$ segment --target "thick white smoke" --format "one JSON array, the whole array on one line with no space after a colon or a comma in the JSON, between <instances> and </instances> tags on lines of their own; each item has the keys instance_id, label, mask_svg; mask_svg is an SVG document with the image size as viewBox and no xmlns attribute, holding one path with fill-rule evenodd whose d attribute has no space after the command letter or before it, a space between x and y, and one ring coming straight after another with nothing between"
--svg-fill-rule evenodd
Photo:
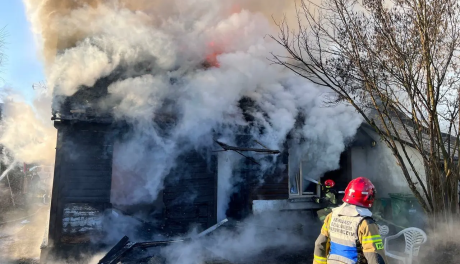
<instances>
[{"instance_id":1,"label":"thick white smoke","mask_svg":"<svg viewBox=\"0 0 460 264\"><path fill-rule=\"evenodd\" d=\"M166 263L188 264L199 263L205 263L213 259L221 259L234 263L287 263L288 261L280 260L273 262L278 253L286 253L299 255L307 248L313 246L313 242L316 235L309 232L308 228L311 224L304 215L296 213L268 213L251 217L242 222L228 224L233 228L229 229L223 227L218 229L209 236L202 239L184 243L172 244L162 249L158 255L166 260ZM302 261L298 262L298 260L292 263L304 263L310 256L302 256Z\"/></svg>"},{"instance_id":2,"label":"thick white smoke","mask_svg":"<svg viewBox=\"0 0 460 264\"><path fill-rule=\"evenodd\" d=\"M340 154L345 148L345 141L354 135L361 121L352 108L344 105L325 107L322 96L330 91L312 84L281 67L272 65L268 59L270 53L283 54L283 49L266 35L276 33L266 1L224 1L202 0L160 1L73 1L69 3L53 0L25 0L29 16L35 28L42 36L48 86L50 90L47 96L72 96L84 86L91 87L101 78L113 75L115 71L122 71L121 78L109 84L108 95L99 102L99 107L112 113L117 120L127 122L132 128L130 136L115 144L112 203L125 205L154 202L163 187L163 179L176 164L176 158L186 149L218 148L213 142L213 136L219 134L226 143L233 143L242 126L250 127L250 134L269 148L282 150L288 133L292 133L296 145L309 162L310 177L319 178L324 172L338 168ZM226 164L220 164L219 193L225 196L219 198L219 218L223 218L233 186L238 179L233 170L239 158L222 156L219 160L226 159ZM176 118L171 130L165 135L152 120L163 107L165 101L172 101ZM243 97L251 99L256 104L251 113L255 121L251 124L245 121L239 102ZM146 63L149 72L139 76L134 69L140 63ZM53 109L59 110L61 101L55 99ZM299 116L305 116L305 121L295 124ZM266 161L261 169L271 169ZM46 131L34 127L40 134ZM205 61L212 67L203 67ZM48 148L56 143L50 141Z\"/></svg>"},{"instance_id":3,"label":"thick white smoke","mask_svg":"<svg viewBox=\"0 0 460 264\"><path fill-rule=\"evenodd\" d=\"M218 189L217 212L217 221L223 221L226 217L226 212L230 199L231 194L236 191L233 187L237 182L241 180L238 176L234 174L234 169L242 157L235 153L229 152L224 152L219 154L218 159Z\"/></svg>"},{"instance_id":4,"label":"thick white smoke","mask_svg":"<svg viewBox=\"0 0 460 264\"><path fill-rule=\"evenodd\" d=\"M50 120L48 110L48 116L45 120L44 109L49 109L51 101L41 96L37 98L32 106L21 100L19 95L14 96L8 96L3 99L2 112L2 118L0 128L0 144L6 148L5 151L10 155L18 162L53 164L55 154L53 146L56 144L56 132ZM43 107L44 103L48 107Z\"/></svg>"},{"instance_id":5,"label":"thick white smoke","mask_svg":"<svg viewBox=\"0 0 460 264\"><path fill-rule=\"evenodd\" d=\"M109 95L99 104L106 109L110 109L118 120L126 120L136 128L135 136L121 143L123 152L116 152L114 161L116 169L124 172L115 177L126 187L123 198L114 196L117 202L127 204L154 200L162 186L163 178L174 165L175 158L184 147L177 142L187 142L187 146L196 147L211 146L213 131L231 135L237 125L246 125L237 103L243 96L254 100L259 109L252 113L255 118L254 128L263 126L264 132L259 134L259 129L253 129L254 136L270 148L281 149L288 133L293 129L299 114L306 116L305 122L297 128L294 134L307 140L300 147L308 159L312 177L319 177L324 172L337 168L340 154L345 149L344 141L354 134L361 121L351 108L344 106L324 107L322 95L328 91L312 84L284 69L270 64L267 58L271 52L282 54L284 50L265 35L276 32L268 17L262 13L249 11L245 9L234 9L235 5L203 0L173 2L167 12L159 13L155 6L141 4L135 9L122 2L90 1L88 5L62 6L56 5L56 13L49 13L51 21L56 22L57 31L50 30L56 34L56 48L60 48L59 41L67 40L69 47L59 50L47 69L48 86L54 89L53 94L71 96L83 86L92 87L98 79L109 75L117 69L126 69L122 80L113 83L108 87ZM179 114L175 127L167 138L159 136L157 129L150 123L156 112L161 108L165 99L172 99ZM149 61L150 73L133 77L130 69L138 63ZM156 149L152 151L145 148L146 142L154 142ZM214 66L206 69L200 66L205 59ZM53 1L45 1L41 7L50 9ZM29 0L26 5L32 8L37 1Z\"/></svg>"}]
</instances>

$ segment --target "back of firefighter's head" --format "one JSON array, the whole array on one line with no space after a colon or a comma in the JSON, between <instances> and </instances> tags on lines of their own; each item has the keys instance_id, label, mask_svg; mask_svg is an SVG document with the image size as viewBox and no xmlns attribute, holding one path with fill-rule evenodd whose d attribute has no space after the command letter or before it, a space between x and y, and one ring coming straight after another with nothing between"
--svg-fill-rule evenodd
<instances>
[{"instance_id":1,"label":"back of firefighter's head","mask_svg":"<svg viewBox=\"0 0 460 264\"><path fill-rule=\"evenodd\" d=\"M345 196L344 194L343 202L354 205L367 208L371 208L373 204L375 198L376 192L375 187L369 179L362 177L360 177L350 181L345 191Z\"/></svg>"},{"instance_id":2,"label":"back of firefighter's head","mask_svg":"<svg viewBox=\"0 0 460 264\"><path fill-rule=\"evenodd\" d=\"M333 180L329 179L324 182L324 186L329 189L329 188L333 188L335 186L335 182Z\"/></svg>"}]
</instances>

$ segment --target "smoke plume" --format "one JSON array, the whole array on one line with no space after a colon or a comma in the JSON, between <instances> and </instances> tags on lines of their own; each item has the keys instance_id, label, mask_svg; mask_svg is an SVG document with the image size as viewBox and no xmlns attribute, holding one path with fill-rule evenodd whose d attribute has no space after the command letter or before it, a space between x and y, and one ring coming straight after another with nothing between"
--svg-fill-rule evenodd
<instances>
[{"instance_id":1,"label":"smoke plume","mask_svg":"<svg viewBox=\"0 0 460 264\"><path fill-rule=\"evenodd\" d=\"M242 222L234 223L229 223L233 228L228 229L224 227L218 229L209 236L202 239L184 243L173 244L161 250L160 256L166 260L164 263L192 264L193 263L205 263L213 258L224 259L232 263L274 263L272 258L277 256L280 252L289 253L297 253L301 252L308 247L312 247L317 234L311 232L307 229L311 224L305 215L297 213L281 213L268 213L251 217ZM303 263L308 257L305 255L300 263ZM275 263L287 263L279 260Z\"/></svg>"},{"instance_id":2,"label":"smoke plume","mask_svg":"<svg viewBox=\"0 0 460 264\"><path fill-rule=\"evenodd\" d=\"M28 163L41 162L48 164L54 163L54 146L56 142L56 131L49 120L49 110L47 118L44 109L49 109L49 101L42 97L37 98L32 106L21 100L16 96L5 98L2 107L2 117L1 126L0 143L6 148L6 152L14 157L15 161Z\"/></svg>"},{"instance_id":3,"label":"smoke plume","mask_svg":"<svg viewBox=\"0 0 460 264\"><path fill-rule=\"evenodd\" d=\"M155 0L118 0L116 5L132 13L137 13L141 16L135 21L118 21L118 27L125 22L135 23L139 22L145 25L155 27L165 25L165 21L179 18L178 22L170 21L178 26L178 30L191 28L195 23L202 31L205 26L211 25L230 13L237 13L244 9L253 12L260 12L268 18L272 16L279 20L283 14L287 13L290 18L295 16L294 5L297 0L288 1L266 0L253 0L249 1L241 0L224 1L219 3L207 0L193 1L183 1L173 0L169 1ZM103 0L85 0L71 1L49 0L24 0L28 15L32 23L34 32L41 36L44 57L49 64L54 61L56 53L74 46L80 41L91 35L97 34L98 28L102 24L87 23L96 20L104 14L101 7L114 2ZM117 15L111 19L118 19Z\"/></svg>"},{"instance_id":4,"label":"smoke plume","mask_svg":"<svg viewBox=\"0 0 460 264\"><path fill-rule=\"evenodd\" d=\"M27 0L26 4L30 18L37 32L42 35L44 55L49 65L46 69L49 93L55 97L53 108L58 111L62 103L57 96L72 96L83 87L92 87L101 78L110 76L121 70L121 77L108 86L108 95L98 102L100 108L111 112L119 120L125 120L136 128L132 137L122 142L123 153L115 153L114 166L120 171L131 171L134 178L122 179L128 173L113 174L118 181L129 187L127 196L112 198L123 204L154 200L162 185L163 178L174 165L175 158L184 148L183 141L187 147L196 148L212 145L212 133L222 133L229 142L242 125L248 125L238 106L239 100L244 97L253 100L256 106L251 113L254 118L252 134L269 148L282 149L287 134L294 130L303 143L298 145L307 153L311 168L311 177L319 177L324 172L337 168L340 153L345 149L344 141L353 135L361 121L351 109L345 106L324 107L322 96L329 91L307 82L282 68L271 65L267 59L270 52L282 54L282 48L265 36L276 31L269 15L281 16L283 10L293 10L294 1L284 4L274 1L271 6L265 1L171 1L167 4L163 1L41 1ZM178 117L175 126L166 138L160 135L157 127L151 124L156 112L163 108L165 100L172 100ZM149 71L139 74L135 67L142 62ZM147 150L144 145L154 141L155 151ZM302 114L306 119L295 127L296 121ZM199 67L204 61L214 67L208 68ZM148 160L156 160L154 167Z\"/></svg>"},{"instance_id":5,"label":"smoke plume","mask_svg":"<svg viewBox=\"0 0 460 264\"><path fill-rule=\"evenodd\" d=\"M114 153L112 203L125 205L154 202L163 187L163 179L175 166L179 155L185 151L216 148L213 140L216 134L220 140L229 144L236 142L235 134L248 133L269 148L283 150L287 135L292 134L292 145L299 149L291 153L303 153L310 169L310 177L318 179L324 172L338 168L340 155L345 148L346 140L354 135L361 120L351 107L344 105L326 107L322 101L329 90L310 83L281 67L272 65L267 59L271 53L283 54L283 48L266 36L277 31L271 17L281 18L284 12L293 18L295 1L240 0L224 1L200 0L173 0L169 1L125 0L114 1L92 0L63 1L59 0L24 0L34 30L40 37L47 78L47 97L52 103L53 111L58 112L63 110L63 96L72 96L84 91L98 91L95 85L103 78L111 80L106 94L91 102L91 106L112 115L116 120L128 123L131 128L129 135L116 143ZM5 140L12 142L7 146L26 159L30 155L53 149L55 142L52 136L56 133L31 121L28 129L34 132L23 137L35 147L26 152L24 146L10 138L14 133L5 134ZM239 180L233 169L239 158L227 157L227 164L220 164L219 218L223 218L233 186ZM165 129L152 121L166 111L174 114L171 126ZM30 108L12 108L8 114L19 122L18 115L37 116ZM273 157L266 158L254 156L262 165L260 176L262 182L264 172L273 168ZM239 106L243 98L253 103L246 114ZM253 118L250 122L246 117L247 113Z\"/></svg>"}]
</instances>

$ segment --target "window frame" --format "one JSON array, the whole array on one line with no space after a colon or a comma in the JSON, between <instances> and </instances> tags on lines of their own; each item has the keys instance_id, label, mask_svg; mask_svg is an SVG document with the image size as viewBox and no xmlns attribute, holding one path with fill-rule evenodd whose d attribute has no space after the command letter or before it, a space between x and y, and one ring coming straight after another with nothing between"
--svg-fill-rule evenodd
<instances>
[{"instance_id":1,"label":"window frame","mask_svg":"<svg viewBox=\"0 0 460 264\"><path fill-rule=\"evenodd\" d=\"M313 193L304 194L301 190L303 190L302 163L302 158L299 162L298 171L295 175L295 181L297 184L298 189L297 187L298 192L295 194L291 193L291 180L290 173L288 173L289 180L288 181L288 187L289 199L319 197L321 194L321 185L315 183L316 185L316 195L315 193L311 194ZM288 171L291 172L290 164L288 161ZM311 181L309 181L313 183L315 182Z\"/></svg>"}]
</instances>

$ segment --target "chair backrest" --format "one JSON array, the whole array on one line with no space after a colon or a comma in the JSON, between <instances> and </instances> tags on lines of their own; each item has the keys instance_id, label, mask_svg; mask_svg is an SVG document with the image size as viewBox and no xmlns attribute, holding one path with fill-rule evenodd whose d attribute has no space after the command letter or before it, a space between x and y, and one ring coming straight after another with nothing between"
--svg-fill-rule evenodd
<instances>
[{"instance_id":1,"label":"chair backrest","mask_svg":"<svg viewBox=\"0 0 460 264\"><path fill-rule=\"evenodd\" d=\"M407 228L401 231L404 235L405 239L405 253L410 254L408 253L412 252L413 256L418 256L419 251L420 249L420 245L425 243L427 239L426 233L422 230L418 228L412 227L411 228Z\"/></svg>"},{"instance_id":2,"label":"chair backrest","mask_svg":"<svg viewBox=\"0 0 460 264\"><path fill-rule=\"evenodd\" d=\"M379 232L382 237L384 237L388 235L389 231L389 227L386 225L382 225L378 224Z\"/></svg>"}]
</instances>

